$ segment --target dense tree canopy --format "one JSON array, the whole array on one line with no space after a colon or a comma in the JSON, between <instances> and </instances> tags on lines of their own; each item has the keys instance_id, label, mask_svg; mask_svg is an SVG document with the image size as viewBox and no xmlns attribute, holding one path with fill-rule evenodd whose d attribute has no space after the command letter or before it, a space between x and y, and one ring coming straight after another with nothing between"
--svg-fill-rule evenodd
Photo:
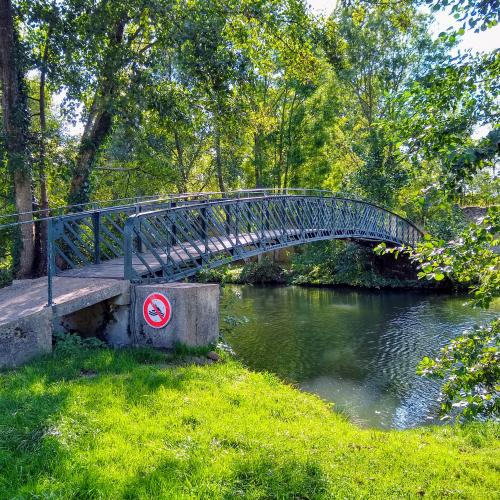
<instances>
[{"instance_id":1,"label":"dense tree canopy","mask_svg":"<svg viewBox=\"0 0 500 500\"><path fill-rule=\"evenodd\" d=\"M498 51L479 55L457 53L456 46L464 29L483 30L495 25L499 14L492 2L453 0L402 2L341 1L328 18L314 16L304 0L165 1L7 0L2 2L7 21L2 56L3 120L1 214L42 209L35 217L48 214L49 207L155 193L261 187L308 187L323 188L374 201L397 210L438 233L454 232L457 202L493 203L497 198L499 56ZM29 221L13 248L10 233L2 241L3 266L10 266L13 255L20 276L44 270L33 266L37 254L43 253L44 227L37 223L35 238ZM434 11L449 8L461 26L437 37L430 35Z\"/></svg>"}]
</instances>

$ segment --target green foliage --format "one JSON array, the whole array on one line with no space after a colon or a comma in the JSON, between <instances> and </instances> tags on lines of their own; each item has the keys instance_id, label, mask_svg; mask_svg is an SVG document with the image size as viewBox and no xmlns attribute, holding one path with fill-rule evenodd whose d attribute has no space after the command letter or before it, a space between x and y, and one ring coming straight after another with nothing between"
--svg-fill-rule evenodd
<instances>
[{"instance_id":1,"label":"green foliage","mask_svg":"<svg viewBox=\"0 0 500 500\"><path fill-rule=\"evenodd\" d=\"M415 80L399 97L406 109L412 112L400 116L400 122L394 131L405 146L404 154L413 165L420 167L424 161L427 168L437 168L439 172L439 184L445 195L454 200L462 200L475 174L479 172L488 173L491 179L495 177L494 165L498 158L499 148L498 119L499 115L498 96L500 89L500 52L493 51L483 54L459 53L457 57L444 59L441 64L433 66L422 77ZM459 0L455 2L434 2L438 5L455 4L453 8L464 9L464 15L475 23L483 10L479 7L471 12L467 10L476 3ZM479 126L489 132L482 137L473 137ZM454 44L456 36L452 34L450 42L445 36L440 39L443 44Z\"/></svg>"},{"instance_id":2,"label":"green foliage","mask_svg":"<svg viewBox=\"0 0 500 500\"><path fill-rule=\"evenodd\" d=\"M443 189L436 183L424 189L422 193L415 193L415 196L406 199L405 204L405 209L407 216L410 220L420 220L419 225L429 233L442 240L450 240L458 236L461 231L466 227L467 221L460 206L452 201L443 198Z\"/></svg>"},{"instance_id":3,"label":"green foliage","mask_svg":"<svg viewBox=\"0 0 500 500\"><path fill-rule=\"evenodd\" d=\"M453 17L462 23L461 34L463 34L464 29L467 27L474 29L475 32L482 31L497 25L500 17L500 0L426 0L427 4L431 5L434 11L451 7L451 13Z\"/></svg>"},{"instance_id":4,"label":"green foliage","mask_svg":"<svg viewBox=\"0 0 500 500\"><path fill-rule=\"evenodd\" d=\"M203 366L187 365L156 351L143 349L86 350L78 357L56 353L14 371L0 374L0 498L40 497L45 498L289 498L412 498L424 495L435 499L455 494L466 498L494 498L498 488L498 426L486 424L457 427L427 427L404 431L383 431L358 428L336 413L319 398L284 384L270 373L253 373L232 360Z\"/></svg>"},{"instance_id":5,"label":"green foliage","mask_svg":"<svg viewBox=\"0 0 500 500\"><path fill-rule=\"evenodd\" d=\"M241 271L239 279L241 283L255 284L278 283L284 283L286 280L285 273L282 267L267 257L263 257L260 262L252 262L246 263Z\"/></svg>"},{"instance_id":6,"label":"green foliage","mask_svg":"<svg viewBox=\"0 0 500 500\"><path fill-rule=\"evenodd\" d=\"M494 167L500 151L500 127L491 131L483 138L468 147L462 148L458 148L451 153L449 157L449 167L447 173L447 185L452 187L469 184L479 172L484 172L485 167ZM490 176L490 182L494 182L494 176Z\"/></svg>"},{"instance_id":7,"label":"green foliage","mask_svg":"<svg viewBox=\"0 0 500 500\"><path fill-rule=\"evenodd\" d=\"M342 51L333 67L335 71L327 76L314 97L321 99L321 109L315 109L311 119L314 125L310 133L321 146L321 150L313 143L307 152L308 164L319 160L324 185L336 191L347 192L390 206L397 206L399 192L411 183L414 171L413 167L403 152L407 147L400 133L401 124L414 113L400 98L416 79L421 78L430 68L444 62L446 49L443 44L432 42L428 32L429 19L409 6L390 4L389 9L375 5L340 7L334 14L337 37L342 40ZM331 116L322 116L328 112Z\"/></svg>"},{"instance_id":8,"label":"green foliage","mask_svg":"<svg viewBox=\"0 0 500 500\"><path fill-rule=\"evenodd\" d=\"M384 259L375 257L371 249L355 243L335 240L327 242L319 242L305 246L302 252L294 256L290 276L291 283L296 284L331 285L341 285L358 286L370 288L391 287L397 288L408 287L418 287L413 270L408 266L403 265L398 268L390 262L385 263Z\"/></svg>"},{"instance_id":9,"label":"green foliage","mask_svg":"<svg viewBox=\"0 0 500 500\"><path fill-rule=\"evenodd\" d=\"M82 354L82 351L92 349L97 349L106 347L105 343L95 337L84 338L75 333L56 332L52 335L55 341L55 351L63 356L70 356L74 355L76 356Z\"/></svg>"},{"instance_id":10,"label":"green foliage","mask_svg":"<svg viewBox=\"0 0 500 500\"><path fill-rule=\"evenodd\" d=\"M205 283L221 283L221 284L238 282L241 270L237 267L233 267L230 265L208 269L204 269L197 273L196 278L197 281Z\"/></svg>"},{"instance_id":11,"label":"green foliage","mask_svg":"<svg viewBox=\"0 0 500 500\"><path fill-rule=\"evenodd\" d=\"M241 300L241 295L238 291L224 287L222 290L222 294L220 303L221 305L221 311L222 323L220 327L221 338L223 342L226 335L234 330L238 326L248 323L249 319L245 316L234 316L233 312L235 302Z\"/></svg>"},{"instance_id":12,"label":"green foliage","mask_svg":"<svg viewBox=\"0 0 500 500\"><path fill-rule=\"evenodd\" d=\"M0 288L4 286L6 286L12 283L13 278L12 271L12 265L8 264L4 266L6 267L1 267L0 270Z\"/></svg>"},{"instance_id":13,"label":"green foliage","mask_svg":"<svg viewBox=\"0 0 500 500\"><path fill-rule=\"evenodd\" d=\"M446 275L459 282L468 284L473 295L473 304L483 307L488 307L492 299L500 294L500 255L495 251L495 247L500 245L500 209L492 208L489 215L477 224L471 224L461 233L460 237L447 243L440 241L433 240L430 236L426 236L426 241L418 246L415 251L410 250L412 260L419 263L420 268L419 277L429 279L442 280Z\"/></svg>"},{"instance_id":14,"label":"green foliage","mask_svg":"<svg viewBox=\"0 0 500 500\"><path fill-rule=\"evenodd\" d=\"M460 410L460 416L467 420L478 418L498 418L500 414L500 320L496 320L489 324L465 332L442 349L439 357L435 359L425 357L418 366L418 373L425 376L446 381L442 387L441 402L441 414L448 416L452 413L454 408Z\"/></svg>"}]
</instances>

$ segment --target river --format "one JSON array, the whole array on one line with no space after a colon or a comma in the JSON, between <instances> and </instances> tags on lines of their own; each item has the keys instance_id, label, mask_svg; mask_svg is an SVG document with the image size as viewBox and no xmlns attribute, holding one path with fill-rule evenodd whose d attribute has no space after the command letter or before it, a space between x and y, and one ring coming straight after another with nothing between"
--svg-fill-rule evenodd
<instances>
[{"instance_id":1,"label":"river","mask_svg":"<svg viewBox=\"0 0 500 500\"><path fill-rule=\"evenodd\" d=\"M224 300L228 303L228 297L235 295L240 299L229 301L224 314L248 317L248 322L225 333L225 339L243 362L252 369L273 372L283 379L334 404L335 410L342 412L360 426L403 429L438 422L436 400L439 393L439 384L415 374L417 364L422 357L436 355L441 347L463 330L500 313L500 301L496 301L487 312L464 306L465 297L414 292L392 291L365 291L332 288L233 286L226 287Z\"/></svg>"}]
</instances>

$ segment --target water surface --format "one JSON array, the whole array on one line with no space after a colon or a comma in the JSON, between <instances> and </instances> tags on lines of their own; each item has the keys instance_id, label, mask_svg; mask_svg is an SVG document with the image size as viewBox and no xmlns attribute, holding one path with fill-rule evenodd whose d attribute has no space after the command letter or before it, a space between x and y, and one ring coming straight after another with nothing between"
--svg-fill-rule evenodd
<instances>
[{"instance_id":1,"label":"water surface","mask_svg":"<svg viewBox=\"0 0 500 500\"><path fill-rule=\"evenodd\" d=\"M465 298L461 297L414 292L356 291L349 289L287 287L228 286L227 294L236 292L241 298L231 303L228 312L232 315L245 315L250 321L226 334L226 339L245 364L254 369L271 371L288 381L296 383L303 389L317 394L326 400L335 402L335 409L347 413L352 420L363 426L387 428L406 428L437 421L435 400L439 392L439 384L415 375L416 366L423 356L434 356L444 344L463 330L500 313L500 302L496 302L487 312L464 306Z\"/></svg>"}]
</instances>

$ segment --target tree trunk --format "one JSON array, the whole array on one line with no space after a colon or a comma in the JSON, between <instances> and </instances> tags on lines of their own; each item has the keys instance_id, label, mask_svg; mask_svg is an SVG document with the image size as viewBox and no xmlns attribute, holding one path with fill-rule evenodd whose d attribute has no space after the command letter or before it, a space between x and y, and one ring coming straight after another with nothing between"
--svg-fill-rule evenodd
<instances>
[{"instance_id":1,"label":"tree trunk","mask_svg":"<svg viewBox=\"0 0 500 500\"><path fill-rule=\"evenodd\" d=\"M83 204L88 202L90 198L90 177L99 149L111 130L112 118L112 114L105 109L96 111L89 118L82 137L71 182L68 200L70 205ZM96 95L95 99L96 109L106 105L99 103L100 99Z\"/></svg>"},{"instance_id":2,"label":"tree trunk","mask_svg":"<svg viewBox=\"0 0 500 500\"><path fill-rule=\"evenodd\" d=\"M109 58L106 63L96 90L81 140L71 182L68 200L71 205L88 203L90 196L90 177L98 152L111 130L113 116L112 105L117 93L117 85L115 80L117 71L116 62ZM122 20L115 27L111 43L116 46L122 43L126 21Z\"/></svg>"},{"instance_id":3,"label":"tree trunk","mask_svg":"<svg viewBox=\"0 0 500 500\"><path fill-rule=\"evenodd\" d=\"M40 196L40 205L42 210L40 213L40 218L45 218L49 216L49 204L47 184L46 165L46 135L47 131L46 118L46 110L45 93L47 65L49 46L50 30L47 35L43 53L40 74L39 103L40 136L39 155L39 174ZM47 221L42 221L38 223L38 229L39 233L37 238L39 246L38 251L38 259L37 274L42 275L46 274L47 268Z\"/></svg>"},{"instance_id":4,"label":"tree trunk","mask_svg":"<svg viewBox=\"0 0 500 500\"><path fill-rule=\"evenodd\" d=\"M263 164L262 166L263 161L262 144L262 135L259 130L254 133L254 160L255 182L255 187L258 188L263 187L262 178Z\"/></svg>"},{"instance_id":5,"label":"tree trunk","mask_svg":"<svg viewBox=\"0 0 500 500\"><path fill-rule=\"evenodd\" d=\"M222 167L222 156L220 136L220 128L218 123L216 123L214 132L215 150L215 154L216 168L219 188L222 193L226 192L224 183Z\"/></svg>"},{"instance_id":6,"label":"tree trunk","mask_svg":"<svg viewBox=\"0 0 500 500\"><path fill-rule=\"evenodd\" d=\"M279 136L278 157L276 173L277 181L277 187L280 188L282 187L282 177L284 158L284 142L285 120L286 106L288 94L288 90L285 88L285 94L283 98L283 102L282 107L279 128ZM283 186L285 189L286 185L286 178Z\"/></svg>"},{"instance_id":7,"label":"tree trunk","mask_svg":"<svg viewBox=\"0 0 500 500\"><path fill-rule=\"evenodd\" d=\"M10 171L13 177L16 212L24 214L19 216L19 222L23 222L19 230L19 243L15 256L15 262L16 274L18 278L27 278L32 276L34 260L34 241L32 212L32 197L31 174L28 158L28 140L29 118L26 93L23 80L22 69L19 65L20 59L20 48L14 26L11 0L0 0L0 76L2 87L2 100L3 124L8 165Z\"/></svg>"},{"instance_id":8,"label":"tree trunk","mask_svg":"<svg viewBox=\"0 0 500 500\"><path fill-rule=\"evenodd\" d=\"M184 153L181 140L178 131L174 125L174 135L175 143L177 158L178 178L176 182L177 189L179 193L187 193L187 179L186 170L184 164Z\"/></svg>"},{"instance_id":9,"label":"tree trunk","mask_svg":"<svg viewBox=\"0 0 500 500\"><path fill-rule=\"evenodd\" d=\"M292 136L292 119L294 111L294 107L297 95L295 90L289 113L288 121L287 142L287 148L285 162L285 173L284 177L283 188L288 188L289 178L290 154L292 143L291 134Z\"/></svg>"}]
</instances>

